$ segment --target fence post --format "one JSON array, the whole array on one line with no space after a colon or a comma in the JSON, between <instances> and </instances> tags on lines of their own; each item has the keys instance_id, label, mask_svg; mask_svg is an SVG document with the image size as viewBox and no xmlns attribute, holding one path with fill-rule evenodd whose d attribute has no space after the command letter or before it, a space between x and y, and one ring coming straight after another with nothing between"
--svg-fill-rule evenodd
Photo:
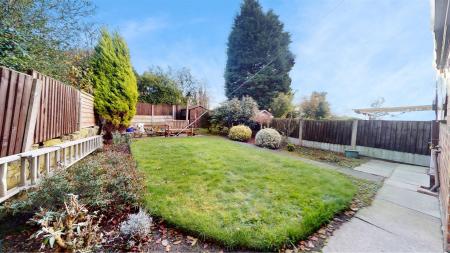
<instances>
[{"instance_id":1,"label":"fence post","mask_svg":"<svg viewBox=\"0 0 450 253\"><path fill-rule=\"evenodd\" d=\"M174 121L176 118L176 112L175 105L172 105L172 117Z\"/></svg>"},{"instance_id":2,"label":"fence post","mask_svg":"<svg viewBox=\"0 0 450 253\"><path fill-rule=\"evenodd\" d=\"M303 128L303 121L301 118L299 121L299 145L302 146L302 142Z\"/></svg>"},{"instance_id":3,"label":"fence post","mask_svg":"<svg viewBox=\"0 0 450 253\"><path fill-rule=\"evenodd\" d=\"M33 79L29 106L28 108L27 119L25 128L24 139L22 146L22 151L26 151L30 150L32 145L34 141L34 136L36 125L37 115L39 111L40 107L40 101L42 86L42 81L38 79Z\"/></svg>"},{"instance_id":4,"label":"fence post","mask_svg":"<svg viewBox=\"0 0 450 253\"><path fill-rule=\"evenodd\" d=\"M356 149L357 130L358 126L358 120L353 120L352 124L352 128L351 143L351 147L352 149Z\"/></svg>"}]
</instances>

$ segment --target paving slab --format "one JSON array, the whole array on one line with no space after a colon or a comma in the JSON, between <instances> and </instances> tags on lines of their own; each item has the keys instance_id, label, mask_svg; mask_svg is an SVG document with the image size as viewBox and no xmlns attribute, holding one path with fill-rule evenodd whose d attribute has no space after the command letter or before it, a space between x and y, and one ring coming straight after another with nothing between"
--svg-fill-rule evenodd
<instances>
[{"instance_id":1,"label":"paving slab","mask_svg":"<svg viewBox=\"0 0 450 253\"><path fill-rule=\"evenodd\" d=\"M428 167L419 166L406 164L398 164L395 169L398 170L403 170L413 172L419 173L426 174Z\"/></svg>"},{"instance_id":2,"label":"paving slab","mask_svg":"<svg viewBox=\"0 0 450 253\"><path fill-rule=\"evenodd\" d=\"M357 218L353 218L350 222L342 225L329 240L326 245L321 251L325 253L334 252L433 252L428 245L420 240L411 240L397 235L368 223Z\"/></svg>"},{"instance_id":3,"label":"paving slab","mask_svg":"<svg viewBox=\"0 0 450 253\"><path fill-rule=\"evenodd\" d=\"M421 185L428 185L429 181L425 167L373 160L354 169L362 173L368 173L385 177L384 184L377 194L371 206L359 210L353 219L341 226L328 240L322 252L443 252L443 238L441 230L440 214L438 198L417 192L417 188Z\"/></svg>"},{"instance_id":4,"label":"paving slab","mask_svg":"<svg viewBox=\"0 0 450 253\"><path fill-rule=\"evenodd\" d=\"M429 184L429 176L423 173L418 173L412 170L411 171L397 168L391 175L388 179L392 180L409 184L412 184L418 186L424 185L422 186L428 186Z\"/></svg>"},{"instance_id":5,"label":"paving slab","mask_svg":"<svg viewBox=\"0 0 450 253\"><path fill-rule=\"evenodd\" d=\"M387 166L383 163L371 161L368 162L355 168L354 170L376 175L384 177L389 177L394 170L396 168L392 166Z\"/></svg>"},{"instance_id":6,"label":"paving slab","mask_svg":"<svg viewBox=\"0 0 450 253\"><path fill-rule=\"evenodd\" d=\"M439 203L437 198L432 196L413 191L407 189L401 188L394 186L385 184L379 191L375 199L382 199L407 208L426 214L433 216L440 219Z\"/></svg>"},{"instance_id":7,"label":"paving slab","mask_svg":"<svg viewBox=\"0 0 450 253\"><path fill-rule=\"evenodd\" d=\"M385 180L384 183L385 184L401 188L413 191L418 191L416 190L420 187L418 185L401 182L396 180L392 180L389 178Z\"/></svg>"},{"instance_id":8,"label":"paving slab","mask_svg":"<svg viewBox=\"0 0 450 253\"><path fill-rule=\"evenodd\" d=\"M437 252L442 251L442 235L440 227L440 219L408 208L403 207L381 199L376 199L370 207L365 208L356 214L355 216L380 228L390 232L398 236L401 236L412 241L420 241L429 246L430 251Z\"/></svg>"}]
</instances>

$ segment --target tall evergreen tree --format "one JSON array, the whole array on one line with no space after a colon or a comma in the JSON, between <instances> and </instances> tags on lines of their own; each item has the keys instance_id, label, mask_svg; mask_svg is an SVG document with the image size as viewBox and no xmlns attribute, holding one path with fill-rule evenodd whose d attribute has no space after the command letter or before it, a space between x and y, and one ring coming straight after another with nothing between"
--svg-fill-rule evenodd
<instances>
[{"instance_id":1,"label":"tall evergreen tree","mask_svg":"<svg viewBox=\"0 0 450 253\"><path fill-rule=\"evenodd\" d=\"M90 68L90 75L94 88L94 104L96 112L104 122L104 128L107 133L105 137L107 140L111 138L111 131L128 126L136 111L136 105L138 96L137 83L130 60L129 50L123 38L117 33L110 34L107 30L102 30L100 38L93 55Z\"/></svg>"},{"instance_id":2,"label":"tall evergreen tree","mask_svg":"<svg viewBox=\"0 0 450 253\"><path fill-rule=\"evenodd\" d=\"M240 12L236 17L230 34L228 40L228 48L227 53L228 57L225 72L225 88L226 96L230 99L234 97L240 97L248 95L254 98L262 109L268 109L273 99L280 92L286 93L290 92L290 88L291 80L289 76L289 72L292 68L294 64L294 55L289 51L290 38L290 34L284 31L284 25L280 21L277 15L271 10L264 14L261 6L257 0L244 0Z\"/></svg>"}]
</instances>

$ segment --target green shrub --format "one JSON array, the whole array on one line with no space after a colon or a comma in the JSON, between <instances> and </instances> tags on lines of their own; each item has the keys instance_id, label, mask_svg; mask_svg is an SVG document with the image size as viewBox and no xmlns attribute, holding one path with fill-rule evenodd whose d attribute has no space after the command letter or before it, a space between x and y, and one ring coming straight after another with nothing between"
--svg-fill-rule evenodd
<instances>
[{"instance_id":1,"label":"green shrub","mask_svg":"<svg viewBox=\"0 0 450 253\"><path fill-rule=\"evenodd\" d=\"M278 149L280 146L282 138L281 137L277 130L270 128L266 128L261 130L256 134L255 141L256 145L262 147L273 149Z\"/></svg>"},{"instance_id":2,"label":"green shrub","mask_svg":"<svg viewBox=\"0 0 450 253\"><path fill-rule=\"evenodd\" d=\"M236 125L238 126L233 126L229 131L228 136L230 139L238 141L244 141L242 142L248 141L251 137L252 133L251 129L247 126L243 125Z\"/></svg>"},{"instance_id":3,"label":"green shrub","mask_svg":"<svg viewBox=\"0 0 450 253\"><path fill-rule=\"evenodd\" d=\"M231 127L234 125L243 124L251 127L258 124L252 119L257 115L258 109L258 105L253 98L247 96L243 96L240 100L236 98L226 101L220 104L217 108L212 111L211 120L211 124L215 126L222 127Z\"/></svg>"},{"instance_id":4,"label":"green shrub","mask_svg":"<svg viewBox=\"0 0 450 253\"><path fill-rule=\"evenodd\" d=\"M67 194L71 193L79 196L79 202L86 206L91 210L97 210L104 211L112 209L115 210L121 210L129 206L133 206L137 207L140 202L143 185L142 177L135 167L135 163L131 156L120 152L107 151L97 153L88 157L66 170L58 170L50 177L43 177L42 182L32 191L28 192L24 198L15 200L5 203L0 211L0 217L22 213L35 213L41 208L46 209L57 210L63 208L64 202L68 200Z\"/></svg>"},{"instance_id":5,"label":"green shrub","mask_svg":"<svg viewBox=\"0 0 450 253\"><path fill-rule=\"evenodd\" d=\"M295 145L290 143L289 144L288 143L286 147L289 152L291 152L295 151Z\"/></svg>"},{"instance_id":6,"label":"green shrub","mask_svg":"<svg viewBox=\"0 0 450 253\"><path fill-rule=\"evenodd\" d=\"M93 84L94 88L94 105L96 112L103 121L104 119L105 140L112 140L111 132L115 130L127 127L136 112L136 105L138 97L137 81L132 68L128 46L123 38L117 33L110 34L107 30L102 30L97 46L95 48L90 65L90 70L89 77Z\"/></svg>"}]
</instances>

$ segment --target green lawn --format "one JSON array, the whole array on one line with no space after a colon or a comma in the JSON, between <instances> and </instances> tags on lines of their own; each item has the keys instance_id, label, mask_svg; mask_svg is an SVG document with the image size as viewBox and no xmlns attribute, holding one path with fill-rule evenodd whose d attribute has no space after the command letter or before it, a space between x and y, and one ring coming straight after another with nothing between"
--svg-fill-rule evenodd
<instances>
[{"instance_id":1,"label":"green lawn","mask_svg":"<svg viewBox=\"0 0 450 253\"><path fill-rule=\"evenodd\" d=\"M145 197L147 208L154 214L181 228L191 231L201 236L215 240L229 247L240 247L261 250L274 250L286 243L293 242L306 237L341 210L346 208L357 191L357 187L348 177L330 170L317 168L290 157L272 152L268 150L247 146L218 137L206 137L140 139L132 143L131 148L139 167L147 176L146 180L147 190Z\"/></svg>"}]
</instances>

